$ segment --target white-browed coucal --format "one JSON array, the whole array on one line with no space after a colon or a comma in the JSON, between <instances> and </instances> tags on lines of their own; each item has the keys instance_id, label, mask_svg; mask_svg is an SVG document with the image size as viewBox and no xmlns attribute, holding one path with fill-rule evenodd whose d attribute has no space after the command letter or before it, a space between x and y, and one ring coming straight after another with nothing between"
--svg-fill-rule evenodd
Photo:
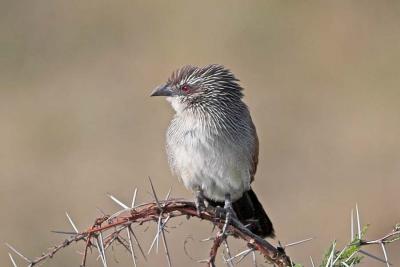
<instances>
[{"instance_id":1,"label":"white-browed coucal","mask_svg":"<svg viewBox=\"0 0 400 267\"><path fill-rule=\"evenodd\" d=\"M176 112L169 126L167 133L167 151L169 163L173 173L177 175L188 189L195 193L198 209L204 208L204 199L211 206L223 206L232 201L231 206L238 219L254 233L262 237L274 237L274 232L272 224L263 207L251 187L257 169L259 146L257 134L247 106L242 100L243 94L242 89L233 73L221 65L209 65L204 67L186 66L173 73L166 83L158 87L152 92L151 96L165 96Z\"/></svg>"}]
</instances>

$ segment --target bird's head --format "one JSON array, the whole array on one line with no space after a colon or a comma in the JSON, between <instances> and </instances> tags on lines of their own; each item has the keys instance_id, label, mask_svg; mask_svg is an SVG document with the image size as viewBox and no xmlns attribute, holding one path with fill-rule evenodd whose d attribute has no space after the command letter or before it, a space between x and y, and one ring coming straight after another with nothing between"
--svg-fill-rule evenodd
<instances>
[{"instance_id":1,"label":"bird's head","mask_svg":"<svg viewBox=\"0 0 400 267\"><path fill-rule=\"evenodd\" d=\"M166 96L168 101L172 104L173 108L178 112L189 109L193 109L204 110L226 106L239 102L243 95L241 86L237 83L238 81L230 70L221 65L214 64L203 67L184 66L173 73L166 83L159 86L151 92L151 96Z\"/></svg>"}]
</instances>

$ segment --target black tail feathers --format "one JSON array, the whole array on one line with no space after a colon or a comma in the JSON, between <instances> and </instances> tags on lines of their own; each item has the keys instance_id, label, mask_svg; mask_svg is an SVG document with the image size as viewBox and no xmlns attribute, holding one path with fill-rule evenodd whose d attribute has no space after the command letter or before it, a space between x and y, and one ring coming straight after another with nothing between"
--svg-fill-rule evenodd
<instances>
[{"instance_id":1,"label":"black tail feathers","mask_svg":"<svg viewBox=\"0 0 400 267\"><path fill-rule=\"evenodd\" d=\"M259 201L256 195L252 189L244 193L243 196L232 204L238 218L244 225L250 225L249 229L255 234L264 238L269 237L273 238L275 236L273 226L271 221L265 211L262 205Z\"/></svg>"},{"instance_id":2,"label":"black tail feathers","mask_svg":"<svg viewBox=\"0 0 400 267\"><path fill-rule=\"evenodd\" d=\"M241 198L232 203L233 208L238 218L242 223L244 225L248 225L249 230L253 233L263 238L269 237L273 238L275 236L273 227L272 223L258 199L256 195L252 189L248 190L250 191L245 192ZM224 202L217 202L207 199L210 205L215 206L224 206Z\"/></svg>"}]
</instances>

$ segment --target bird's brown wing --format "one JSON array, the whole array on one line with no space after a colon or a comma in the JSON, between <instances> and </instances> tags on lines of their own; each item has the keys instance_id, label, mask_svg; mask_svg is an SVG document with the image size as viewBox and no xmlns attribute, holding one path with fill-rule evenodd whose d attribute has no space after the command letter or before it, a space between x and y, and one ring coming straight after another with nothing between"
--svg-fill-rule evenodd
<instances>
[{"instance_id":1,"label":"bird's brown wing","mask_svg":"<svg viewBox=\"0 0 400 267\"><path fill-rule=\"evenodd\" d=\"M259 149L259 142L255 126L254 127L253 121L251 124L253 132L254 138L254 144L252 156L252 164L250 170L251 182L253 182L255 178L255 174L257 170L258 161Z\"/></svg>"}]
</instances>

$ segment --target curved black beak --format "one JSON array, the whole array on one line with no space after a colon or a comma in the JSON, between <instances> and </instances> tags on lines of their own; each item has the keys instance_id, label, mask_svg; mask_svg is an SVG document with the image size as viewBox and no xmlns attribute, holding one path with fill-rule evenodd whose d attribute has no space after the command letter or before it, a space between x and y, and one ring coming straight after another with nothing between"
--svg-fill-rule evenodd
<instances>
[{"instance_id":1,"label":"curved black beak","mask_svg":"<svg viewBox=\"0 0 400 267\"><path fill-rule=\"evenodd\" d=\"M154 89L152 92L150 96L171 96L173 95L173 91L172 91L171 87L165 84L166 85L161 85Z\"/></svg>"}]
</instances>

